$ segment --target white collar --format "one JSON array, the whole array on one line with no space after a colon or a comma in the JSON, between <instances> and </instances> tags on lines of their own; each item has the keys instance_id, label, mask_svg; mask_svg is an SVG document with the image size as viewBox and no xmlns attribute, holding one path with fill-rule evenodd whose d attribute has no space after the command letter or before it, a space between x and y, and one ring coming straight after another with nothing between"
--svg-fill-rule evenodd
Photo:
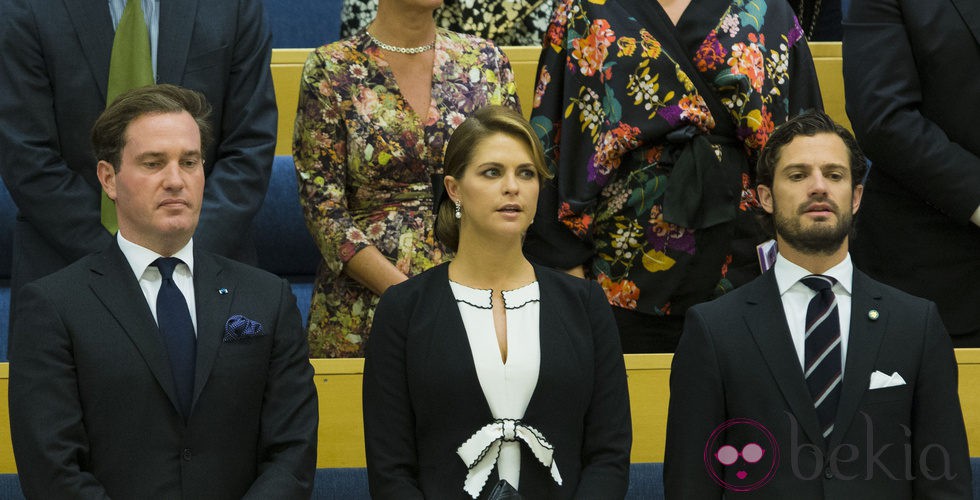
<instances>
[{"instance_id":1,"label":"white collar","mask_svg":"<svg viewBox=\"0 0 980 500\"><path fill-rule=\"evenodd\" d=\"M127 240L120 232L117 235L117 242L122 252L130 265L137 280L141 279L147 268L158 258L163 256L153 251ZM180 259L189 269L191 276L193 276L194 265L193 254L193 239L191 238L186 245L172 256Z\"/></svg>"},{"instance_id":2,"label":"white collar","mask_svg":"<svg viewBox=\"0 0 980 500\"><path fill-rule=\"evenodd\" d=\"M798 283L800 279L813 273L792 262L779 253L774 266L774 271L780 296L784 295L794 284ZM836 279L838 283L848 295L852 294L853 265L848 252L842 261L822 274Z\"/></svg>"},{"instance_id":3,"label":"white collar","mask_svg":"<svg viewBox=\"0 0 980 500\"><path fill-rule=\"evenodd\" d=\"M480 309L492 309L492 290L472 288L450 280L450 285L457 302L463 302ZM517 309L531 302L536 302L540 300L540 292L538 286L538 282L534 281L524 286L514 290L506 290L502 291L505 309Z\"/></svg>"}]
</instances>

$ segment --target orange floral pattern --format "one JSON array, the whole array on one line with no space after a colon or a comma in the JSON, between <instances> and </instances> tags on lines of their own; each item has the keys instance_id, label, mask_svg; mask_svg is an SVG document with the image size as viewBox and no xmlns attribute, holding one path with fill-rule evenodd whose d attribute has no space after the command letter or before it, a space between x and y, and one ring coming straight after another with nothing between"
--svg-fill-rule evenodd
<instances>
[{"instance_id":1,"label":"orange floral pattern","mask_svg":"<svg viewBox=\"0 0 980 500\"><path fill-rule=\"evenodd\" d=\"M600 176L608 176L620 165L622 157L626 152L635 150L638 145L637 137L640 132L639 128L625 123L622 123L617 127L601 135L594 159L590 166L589 180L593 180Z\"/></svg>"},{"instance_id":2,"label":"orange floral pattern","mask_svg":"<svg viewBox=\"0 0 980 500\"><path fill-rule=\"evenodd\" d=\"M608 55L608 49L615 40L615 35L608 22L603 19L597 19L591 24L587 38L572 40L572 58L577 61L581 73L586 76L590 76L600 71Z\"/></svg>"},{"instance_id":3,"label":"orange floral pattern","mask_svg":"<svg viewBox=\"0 0 980 500\"><path fill-rule=\"evenodd\" d=\"M639 289L634 282L624 279L625 280L614 281L604 274L599 274L596 279L606 294L608 300L611 305L627 309L635 309L637 301L639 297Z\"/></svg>"},{"instance_id":4,"label":"orange floral pattern","mask_svg":"<svg viewBox=\"0 0 980 500\"><path fill-rule=\"evenodd\" d=\"M560 208L558 218L563 224L577 236L582 237L588 234L592 221L592 217L587 214L578 215L573 212L567 202L563 202Z\"/></svg>"},{"instance_id":5,"label":"orange floral pattern","mask_svg":"<svg viewBox=\"0 0 980 500\"><path fill-rule=\"evenodd\" d=\"M750 81L752 88L755 92L761 92L765 80L764 59L762 53L757 44L753 43L747 44L740 42L732 46L731 55L727 62L730 67L733 74L738 74L745 75Z\"/></svg>"},{"instance_id":6,"label":"orange floral pattern","mask_svg":"<svg viewBox=\"0 0 980 500\"><path fill-rule=\"evenodd\" d=\"M681 110L680 118L695 126L707 133L715 127L714 118L703 98L700 94L690 94L682 97L678 104Z\"/></svg>"},{"instance_id":7,"label":"orange floral pattern","mask_svg":"<svg viewBox=\"0 0 980 500\"><path fill-rule=\"evenodd\" d=\"M712 30L699 48L695 57L694 61L699 71L704 72L716 69L719 65L724 63L726 51L718 39L715 30Z\"/></svg>"}]
</instances>

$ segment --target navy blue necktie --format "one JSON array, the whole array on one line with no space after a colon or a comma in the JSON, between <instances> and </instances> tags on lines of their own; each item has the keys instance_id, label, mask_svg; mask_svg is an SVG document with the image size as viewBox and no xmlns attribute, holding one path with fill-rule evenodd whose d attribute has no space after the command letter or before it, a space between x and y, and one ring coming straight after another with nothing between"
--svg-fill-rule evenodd
<instances>
[{"instance_id":1,"label":"navy blue necktie","mask_svg":"<svg viewBox=\"0 0 980 500\"><path fill-rule=\"evenodd\" d=\"M157 298L157 321L160 332L166 345L173 374L178 399L183 416L187 418L190 413L193 392L196 355L196 335L185 298L173 280L173 274L176 267L182 260L170 256L169 258L158 258L154 263L161 273L162 281Z\"/></svg>"},{"instance_id":2,"label":"navy blue necktie","mask_svg":"<svg viewBox=\"0 0 980 500\"><path fill-rule=\"evenodd\" d=\"M823 437L827 440L832 433L841 390L842 374L842 351L839 319L836 296L831 289L837 282L834 278L822 275L810 275L799 280L805 285L817 292L808 305L806 317L804 368L806 383L813 399Z\"/></svg>"}]
</instances>

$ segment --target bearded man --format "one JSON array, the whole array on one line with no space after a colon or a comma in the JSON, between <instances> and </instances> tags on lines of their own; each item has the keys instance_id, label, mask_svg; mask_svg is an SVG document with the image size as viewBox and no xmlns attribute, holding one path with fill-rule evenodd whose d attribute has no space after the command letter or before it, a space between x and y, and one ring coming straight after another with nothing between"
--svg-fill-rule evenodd
<instances>
[{"instance_id":1,"label":"bearded man","mask_svg":"<svg viewBox=\"0 0 980 500\"><path fill-rule=\"evenodd\" d=\"M860 206L866 162L852 134L820 111L790 119L772 134L757 163L759 201L773 222L778 251L774 266L757 279L716 300L690 308L672 368L665 460L666 498L738 498L851 499L971 498L971 474L965 429L957 391L957 368L951 343L934 304L873 280L853 266L847 249L854 216Z\"/></svg>"}]
</instances>

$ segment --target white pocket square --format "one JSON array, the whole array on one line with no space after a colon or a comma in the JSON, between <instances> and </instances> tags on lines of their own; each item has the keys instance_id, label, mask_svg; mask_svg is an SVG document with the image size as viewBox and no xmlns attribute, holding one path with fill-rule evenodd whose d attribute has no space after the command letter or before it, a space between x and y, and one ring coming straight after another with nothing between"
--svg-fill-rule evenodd
<instances>
[{"instance_id":1,"label":"white pocket square","mask_svg":"<svg viewBox=\"0 0 980 500\"><path fill-rule=\"evenodd\" d=\"M890 376L880 371L874 371L870 377L870 381L869 390L879 389L904 385L906 384L905 380L900 376L898 372L895 372Z\"/></svg>"}]
</instances>

